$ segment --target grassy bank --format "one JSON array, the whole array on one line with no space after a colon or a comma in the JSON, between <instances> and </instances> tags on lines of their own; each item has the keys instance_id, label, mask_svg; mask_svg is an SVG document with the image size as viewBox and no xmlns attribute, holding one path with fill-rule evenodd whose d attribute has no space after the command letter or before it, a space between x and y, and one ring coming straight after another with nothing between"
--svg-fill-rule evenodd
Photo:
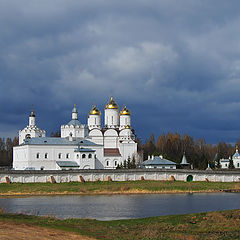
<instances>
[{"instance_id":1,"label":"grassy bank","mask_svg":"<svg viewBox=\"0 0 240 240\"><path fill-rule=\"evenodd\" d=\"M173 181L175 182L167 181L129 181L125 182L87 182L83 183L75 182L50 184L52 183L27 183L23 184L19 183L7 184L4 183L0 184L0 195L4 196L5 195L13 196L18 195L37 195L60 194L99 194L140 193L173 193L196 192L214 192L219 191L225 189L231 189L236 190L240 189L240 183L233 183L211 182L189 182Z\"/></svg>"},{"instance_id":2,"label":"grassy bank","mask_svg":"<svg viewBox=\"0 0 240 240\"><path fill-rule=\"evenodd\" d=\"M41 217L31 216L12 214L0 213L0 223L7 223L14 226L17 224L24 224L44 227L73 232L97 239L107 239L111 240L130 239L132 240L137 239L189 239L193 240L198 239L240 239L240 210L227 210L229 211L214 212L193 214L169 216L128 220L106 221L101 221L85 219L76 219L60 220L50 217Z\"/></svg>"}]
</instances>

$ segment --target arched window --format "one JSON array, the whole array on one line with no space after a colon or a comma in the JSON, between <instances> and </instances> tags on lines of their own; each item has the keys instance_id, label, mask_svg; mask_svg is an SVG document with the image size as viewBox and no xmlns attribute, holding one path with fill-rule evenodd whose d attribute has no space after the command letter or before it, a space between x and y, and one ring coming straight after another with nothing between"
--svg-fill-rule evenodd
<instances>
[{"instance_id":1,"label":"arched window","mask_svg":"<svg viewBox=\"0 0 240 240\"><path fill-rule=\"evenodd\" d=\"M49 158L48 157L48 153L45 153L45 159Z\"/></svg>"},{"instance_id":2,"label":"arched window","mask_svg":"<svg viewBox=\"0 0 240 240\"><path fill-rule=\"evenodd\" d=\"M239 163L237 163L237 167L239 167L240 165Z\"/></svg>"},{"instance_id":3,"label":"arched window","mask_svg":"<svg viewBox=\"0 0 240 240\"><path fill-rule=\"evenodd\" d=\"M66 155L67 160L68 159L70 158L70 154L68 152Z\"/></svg>"},{"instance_id":4,"label":"arched window","mask_svg":"<svg viewBox=\"0 0 240 240\"><path fill-rule=\"evenodd\" d=\"M37 153L36 156L37 159L41 158L40 157L40 153Z\"/></svg>"},{"instance_id":5,"label":"arched window","mask_svg":"<svg viewBox=\"0 0 240 240\"><path fill-rule=\"evenodd\" d=\"M82 154L82 157L83 159L86 158L86 154Z\"/></svg>"},{"instance_id":6,"label":"arched window","mask_svg":"<svg viewBox=\"0 0 240 240\"><path fill-rule=\"evenodd\" d=\"M88 158L92 158L92 154L90 154L89 153Z\"/></svg>"},{"instance_id":7,"label":"arched window","mask_svg":"<svg viewBox=\"0 0 240 240\"><path fill-rule=\"evenodd\" d=\"M76 155L77 159L79 159L79 155L78 154Z\"/></svg>"},{"instance_id":8,"label":"arched window","mask_svg":"<svg viewBox=\"0 0 240 240\"><path fill-rule=\"evenodd\" d=\"M26 134L25 138L28 139L32 138L31 137L31 135L30 134Z\"/></svg>"},{"instance_id":9,"label":"arched window","mask_svg":"<svg viewBox=\"0 0 240 240\"><path fill-rule=\"evenodd\" d=\"M109 161L107 159L106 164L107 168L109 165Z\"/></svg>"},{"instance_id":10,"label":"arched window","mask_svg":"<svg viewBox=\"0 0 240 240\"><path fill-rule=\"evenodd\" d=\"M118 164L118 161L116 159L114 162L114 163L115 168Z\"/></svg>"},{"instance_id":11,"label":"arched window","mask_svg":"<svg viewBox=\"0 0 240 240\"><path fill-rule=\"evenodd\" d=\"M58 156L59 159L63 158L62 157L62 153L59 153Z\"/></svg>"}]
</instances>

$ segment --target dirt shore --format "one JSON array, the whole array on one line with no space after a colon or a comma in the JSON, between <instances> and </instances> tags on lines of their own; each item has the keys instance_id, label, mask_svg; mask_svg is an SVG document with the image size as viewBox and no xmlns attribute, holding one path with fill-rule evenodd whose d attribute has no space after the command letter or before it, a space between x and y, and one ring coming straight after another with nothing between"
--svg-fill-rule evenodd
<instances>
[{"instance_id":1,"label":"dirt shore","mask_svg":"<svg viewBox=\"0 0 240 240\"><path fill-rule=\"evenodd\" d=\"M28 239L29 240L64 240L68 239L69 240L95 240L92 238L86 237L75 233L67 232L53 229L40 227L26 224L19 224L12 222L10 222L0 221L0 239L3 240L24 240Z\"/></svg>"},{"instance_id":2,"label":"dirt shore","mask_svg":"<svg viewBox=\"0 0 240 240\"><path fill-rule=\"evenodd\" d=\"M19 192L14 192L0 193L0 197L19 197L38 196L48 196L67 195L122 195L141 194L186 194L191 193L189 194L196 193L210 193L223 192L223 190L209 190L189 191L181 191L177 190L169 191L156 191L136 190L132 190L130 191L118 191L114 192L108 191L85 192L23 192L25 193Z\"/></svg>"}]
</instances>

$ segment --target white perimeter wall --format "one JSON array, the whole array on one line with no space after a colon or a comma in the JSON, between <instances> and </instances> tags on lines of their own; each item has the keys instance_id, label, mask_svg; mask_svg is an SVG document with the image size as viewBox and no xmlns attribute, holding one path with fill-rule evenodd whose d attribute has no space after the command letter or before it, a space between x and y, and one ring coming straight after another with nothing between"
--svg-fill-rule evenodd
<instances>
[{"instance_id":1,"label":"white perimeter wall","mask_svg":"<svg viewBox=\"0 0 240 240\"><path fill-rule=\"evenodd\" d=\"M191 171L169 170L160 170L156 171L150 170L130 170L126 171L122 170L92 170L66 171L60 170L62 171L18 171L0 172L0 183L6 182L6 176L13 182L27 183L28 182L49 182L52 175L57 182L62 182L79 181L79 177L82 176L85 181L106 181L109 176L114 181L126 181L130 180L133 181L137 180L141 180L142 176L146 180L159 180L168 181L173 177L177 180L181 181L185 181L189 175L193 175L193 181L204 181L206 180L216 182L240 182L240 172L230 172L222 173L211 171Z\"/></svg>"}]
</instances>

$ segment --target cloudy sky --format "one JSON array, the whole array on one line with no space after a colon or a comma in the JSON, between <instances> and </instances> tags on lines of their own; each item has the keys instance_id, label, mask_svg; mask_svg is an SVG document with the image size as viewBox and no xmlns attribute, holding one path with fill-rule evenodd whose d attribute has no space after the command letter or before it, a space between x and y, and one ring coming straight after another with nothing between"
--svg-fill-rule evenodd
<instances>
[{"instance_id":1,"label":"cloudy sky","mask_svg":"<svg viewBox=\"0 0 240 240\"><path fill-rule=\"evenodd\" d=\"M197 138L204 137L208 143L215 143L219 141L235 142L240 134L240 0L158 0L134 0L130 1L96 0L81 1L73 0L0 0L0 137L16 136L19 130L26 126L32 103L36 114L38 126L47 130L48 135L70 120L73 103L77 104L81 123L87 123L87 114L94 103L102 110L112 94L120 107L127 104L132 113L132 122L138 136L144 141L152 131L157 135L169 131L189 134Z\"/></svg>"}]
</instances>

